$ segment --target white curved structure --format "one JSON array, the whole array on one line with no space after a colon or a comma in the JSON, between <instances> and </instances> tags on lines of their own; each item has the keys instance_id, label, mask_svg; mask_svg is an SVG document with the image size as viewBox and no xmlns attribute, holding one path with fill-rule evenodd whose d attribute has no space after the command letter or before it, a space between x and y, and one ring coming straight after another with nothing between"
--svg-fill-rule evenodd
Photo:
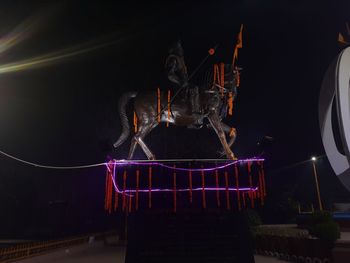
<instances>
[{"instance_id":1,"label":"white curved structure","mask_svg":"<svg viewBox=\"0 0 350 263\"><path fill-rule=\"evenodd\" d=\"M319 100L319 117L322 140L327 156L334 171L345 187L350 191L350 107L350 47L348 47L339 54L328 69L323 81L322 87Z\"/></svg>"}]
</instances>

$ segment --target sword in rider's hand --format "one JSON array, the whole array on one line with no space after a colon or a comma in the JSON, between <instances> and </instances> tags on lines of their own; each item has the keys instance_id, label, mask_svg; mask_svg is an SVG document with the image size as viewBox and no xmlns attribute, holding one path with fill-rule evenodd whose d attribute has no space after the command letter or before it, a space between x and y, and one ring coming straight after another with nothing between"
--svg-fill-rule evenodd
<instances>
[{"instance_id":1,"label":"sword in rider's hand","mask_svg":"<svg viewBox=\"0 0 350 263\"><path fill-rule=\"evenodd\" d=\"M198 71L206 61L211 54L208 53L201 62L195 69L191 74L189 77L187 82L186 85L181 86L174 95L170 101L170 106L174 100L179 93L188 85L188 83ZM214 48L213 48L215 52L219 45L217 43ZM164 107L160 112L159 114L160 114L168 107ZM158 118L158 115L157 116Z\"/></svg>"},{"instance_id":2,"label":"sword in rider's hand","mask_svg":"<svg viewBox=\"0 0 350 263\"><path fill-rule=\"evenodd\" d=\"M180 87L174 95L169 102L169 105L171 105L179 93L187 86L190 79L196 74L201 67L206 61L211 54L208 53L201 62L195 69L191 74L188 79L187 83L186 83L187 85L184 85ZM165 111L168 107L169 106L164 106L155 117L157 118L157 117ZM214 48L213 48L215 52L218 47L220 45L216 44Z\"/></svg>"}]
</instances>

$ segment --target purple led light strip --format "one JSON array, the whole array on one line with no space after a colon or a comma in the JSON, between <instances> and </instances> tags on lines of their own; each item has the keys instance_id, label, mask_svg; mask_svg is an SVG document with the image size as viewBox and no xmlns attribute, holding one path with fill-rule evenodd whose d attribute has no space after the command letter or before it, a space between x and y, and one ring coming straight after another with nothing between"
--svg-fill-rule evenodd
<instances>
[{"instance_id":1,"label":"purple led light strip","mask_svg":"<svg viewBox=\"0 0 350 263\"><path fill-rule=\"evenodd\" d=\"M109 164L114 164L113 169L112 181L114 186L115 191L120 194L124 193L128 196L134 196L129 193L136 193L137 189L127 189L124 191L119 189L115 179L116 169L117 166L134 165L142 165L146 166L153 165L162 167L174 170L183 171L192 171L196 172L207 171L211 171L228 167L237 163L241 163L254 162L265 161L261 158L251 158L249 159L239 160L231 162L221 166L206 168L201 169L201 168L196 169L182 168L170 166L161 163L155 162L136 162L125 160L115 160L110 162ZM138 191L139 193L158 192L172 192L175 190L166 188L163 189L157 188L149 190L150 189L139 189ZM237 191L236 186L235 188L217 187L219 188L213 187L205 187L204 190L207 191ZM176 192L199 191L203 191L202 186L197 188L189 189L190 188L176 189ZM258 187L253 188L247 187L239 188L238 187L238 191L252 191L254 192L258 190ZM107 169L109 169L108 165L106 163Z\"/></svg>"},{"instance_id":2,"label":"purple led light strip","mask_svg":"<svg viewBox=\"0 0 350 263\"><path fill-rule=\"evenodd\" d=\"M214 167L206 168L187 168L175 167L167 165L162 163L156 162L135 162L131 160L114 160L110 162L110 164L114 164L118 166L134 165L149 166L158 166L173 170L182 171L193 171L191 172L212 171L222 169L233 165L238 163L257 162L264 161L264 159L262 158L248 158L250 159L245 159L233 161L223 165Z\"/></svg>"},{"instance_id":3,"label":"purple led light strip","mask_svg":"<svg viewBox=\"0 0 350 263\"><path fill-rule=\"evenodd\" d=\"M214 188L216 187L205 187L204 190L207 191L226 191L226 188L224 187ZM151 192L172 192L175 190L173 189L163 189L157 188L159 189L152 189ZM247 187L245 188L241 188L237 189L240 191L253 191L253 192L258 190L258 187L252 188ZM186 188L182 189L178 189L175 191L180 192L184 192L189 191L191 190L189 188ZM201 187L197 187L199 188L194 188L190 191L202 191L204 189ZM149 192L149 189L141 189L137 191L140 192ZM127 190L124 192L129 193L136 193L136 190ZM237 191L237 190L236 188L228 188L229 191Z\"/></svg>"},{"instance_id":4,"label":"purple led light strip","mask_svg":"<svg viewBox=\"0 0 350 263\"><path fill-rule=\"evenodd\" d=\"M226 187L217 187L219 188L213 187L205 187L204 190L207 191L227 191L225 190L232 191L237 191L237 188L230 188L226 189ZM197 188L189 189L190 188L177 189L176 192L186 192L191 190L192 191L201 191L203 190L202 186ZM155 189L151 189L151 193L152 192L172 192L175 190L173 189L164 188L164 189L157 188ZM119 189L114 177L112 177L113 184L116 192L122 195L124 191L123 191ZM252 188L246 187L242 187L244 188L238 188L238 191L253 191L253 192L258 190L258 187ZM125 189L125 194L130 195L130 193L136 193L136 189ZM141 193L146 193L150 192L150 190L148 189L139 189L138 192Z\"/></svg>"}]
</instances>

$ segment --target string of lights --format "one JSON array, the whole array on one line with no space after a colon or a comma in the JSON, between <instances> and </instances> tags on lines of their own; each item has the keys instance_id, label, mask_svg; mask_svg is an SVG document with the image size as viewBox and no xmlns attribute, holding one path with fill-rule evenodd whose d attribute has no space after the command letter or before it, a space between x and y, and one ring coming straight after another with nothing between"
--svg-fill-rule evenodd
<instances>
[{"instance_id":1,"label":"string of lights","mask_svg":"<svg viewBox=\"0 0 350 263\"><path fill-rule=\"evenodd\" d=\"M236 160L222 159L175 159L153 160L112 160L113 164L120 166L127 165L159 166L170 169L182 171L190 171L198 172L203 170L206 171L212 171L218 169L222 169L233 165L237 163L241 163L254 162L265 161L261 158L249 158L247 159ZM84 165L66 166L57 166L47 165L31 162L12 155L0 150L0 154L14 160L24 164L32 166L37 168L52 169L62 170L77 169L83 169L102 166L107 166L108 164L107 162L103 162L91 164ZM194 169L178 167L174 167L169 165L163 164L169 162L173 163L188 162L227 162L226 164L219 166L204 168Z\"/></svg>"}]
</instances>

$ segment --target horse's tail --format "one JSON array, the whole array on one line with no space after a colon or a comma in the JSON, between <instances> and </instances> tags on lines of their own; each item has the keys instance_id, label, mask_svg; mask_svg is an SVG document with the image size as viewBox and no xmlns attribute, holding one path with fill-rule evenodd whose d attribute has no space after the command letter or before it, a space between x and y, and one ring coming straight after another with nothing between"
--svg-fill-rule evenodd
<instances>
[{"instance_id":1,"label":"horse's tail","mask_svg":"<svg viewBox=\"0 0 350 263\"><path fill-rule=\"evenodd\" d=\"M130 134L130 127L128 118L126 114L126 107L128 103L131 99L136 97L137 93L138 92L128 92L123 94L120 98L118 102L118 111L120 116L122 127L122 132L120 136L117 141L113 144L114 148L116 148L123 144L126 141Z\"/></svg>"}]
</instances>

